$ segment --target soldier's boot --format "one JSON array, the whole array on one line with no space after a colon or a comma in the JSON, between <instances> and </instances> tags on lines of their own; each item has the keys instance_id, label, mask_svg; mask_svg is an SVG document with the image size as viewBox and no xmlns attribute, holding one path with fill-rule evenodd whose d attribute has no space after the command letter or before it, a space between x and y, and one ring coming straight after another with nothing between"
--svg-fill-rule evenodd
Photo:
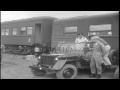
<instances>
[{"instance_id":1,"label":"soldier's boot","mask_svg":"<svg viewBox=\"0 0 120 90\"><path fill-rule=\"evenodd\" d=\"M96 74L92 74L88 77L91 78L96 77Z\"/></svg>"},{"instance_id":2,"label":"soldier's boot","mask_svg":"<svg viewBox=\"0 0 120 90\"><path fill-rule=\"evenodd\" d=\"M96 76L96 79L100 79L101 77L100 73L99 75L98 73Z\"/></svg>"}]
</instances>

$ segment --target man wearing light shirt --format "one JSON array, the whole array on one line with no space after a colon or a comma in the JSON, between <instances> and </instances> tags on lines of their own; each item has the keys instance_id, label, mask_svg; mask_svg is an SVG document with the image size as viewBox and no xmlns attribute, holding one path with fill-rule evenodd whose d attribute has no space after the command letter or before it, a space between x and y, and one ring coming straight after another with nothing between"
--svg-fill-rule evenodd
<instances>
[{"instance_id":1,"label":"man wearing light shirt","mask_svg":"<svg viewBox=\"0 0 120 90\"><path fill-rule=\"evenodd\" d=\"M83 34L78 34L78 36L75 41L76 44L78 44L88 41L86 37L83 36Z\"/></svg>"},{"instance_id":2,"label":"man wearing light shirt","mask_svg":"<svg viewBox=\"0 0 120 90\"><path fill-rule=\"evenodd\" d=\"M86 44L83 42L88 42L87 38L82 35L84 34L78 34L78 36L75 40L76 46L77 46L77 50L83 50L84 49Z\"/></svg>"}]
</instances>

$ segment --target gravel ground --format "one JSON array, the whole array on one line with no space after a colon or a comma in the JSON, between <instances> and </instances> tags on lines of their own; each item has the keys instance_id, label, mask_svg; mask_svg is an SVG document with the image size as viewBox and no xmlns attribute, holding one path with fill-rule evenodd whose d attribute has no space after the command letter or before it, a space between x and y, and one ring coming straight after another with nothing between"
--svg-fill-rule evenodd
<instances>
[{"instance_id":1,"label":"gravel ground","mask_svg":"<svg viewBox=\"0 0 120 90\"><path fill-rule=\"evenodd\" d=\"M31 72L30 68L28 67L31 65L33 65L33 61L37 60L34 58L31 59L33 60L27 60L22 56L15 55L3 54L1 65L1 79L56 79L56 75L54 74L47 75L43 76L34 76ZM88 70L79 70L76 79L91 79L89 78L90 72L89 70ZM102 78L100 79L114 79L114 71L107 71L102 74Z\"/></svg>"}]
</instances>

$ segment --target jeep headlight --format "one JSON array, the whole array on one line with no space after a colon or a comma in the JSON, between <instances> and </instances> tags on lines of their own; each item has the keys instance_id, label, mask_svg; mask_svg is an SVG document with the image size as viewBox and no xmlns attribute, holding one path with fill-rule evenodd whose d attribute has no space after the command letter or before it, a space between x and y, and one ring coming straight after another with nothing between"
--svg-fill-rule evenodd
<instances>
[{"instance_id":1,"label":"jeep headlight","mask_svg":"<svg viewBox=\"0 0 120 90\"><path fill-rule=\"evenodd\" d=\"M41 56L39 56L38 58L40 61L41 57Z\"/></svg>"},{"instance_id":2,"label":"jeep headlight","mask_svg":"<svg viewBox=\"0 0 120 90\"><path fill-rule=\"evenodd\" d=\"M58 61L58 57L56 57L55 60Z\"/></svg>"}]
</instances>

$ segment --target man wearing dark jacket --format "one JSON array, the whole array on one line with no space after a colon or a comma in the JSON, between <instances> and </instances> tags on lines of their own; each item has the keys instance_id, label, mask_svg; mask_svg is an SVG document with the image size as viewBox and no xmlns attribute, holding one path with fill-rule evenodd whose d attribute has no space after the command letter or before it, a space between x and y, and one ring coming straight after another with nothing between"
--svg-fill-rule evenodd
<instances>
[{"instance_id":1,"label":"man wearing dark jacket","mask_svg":"<svg viewBox=\"0 0 120 90\"><path fill-rule=\"evenodd\" d=\"M92 36L91 40L98 40L102 43L104 44L104 54L103 52L104 56L103 54L104 64L107 65L111 65L111 63L108 57L111 47L110 46L105 40L97 36Z\"/></svg>"}]
</instances>

